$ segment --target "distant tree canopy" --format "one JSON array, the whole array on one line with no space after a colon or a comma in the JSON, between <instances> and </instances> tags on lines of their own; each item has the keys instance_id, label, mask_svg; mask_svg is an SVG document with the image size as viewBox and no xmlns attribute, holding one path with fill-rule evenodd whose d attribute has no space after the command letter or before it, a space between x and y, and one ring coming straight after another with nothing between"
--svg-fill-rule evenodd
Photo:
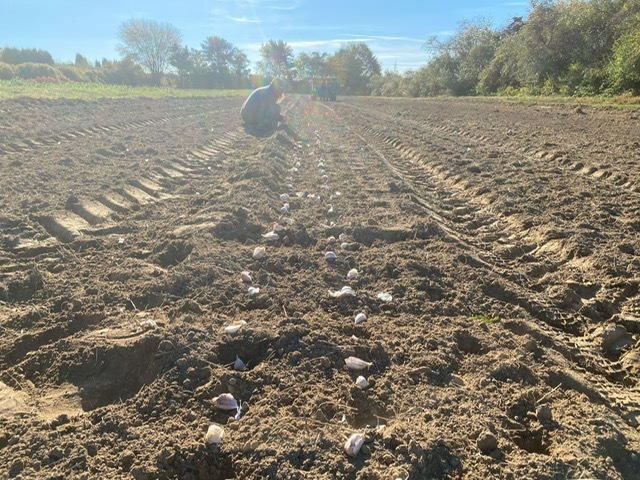
<instances>
[{"instance_id":1,"label":"distant tree canopy","mask_svg":"<svg viewBox=\"0 0 640 480\"><path fill-rule=\"evenodd\" d=\"M463 21L455 35L445 41L429 40L424 46L431 54L431 58L421 69L407 72L399 78L395 74L374 77L373 94L424 96L432 95L521 94L544 95L583 95L632 93L640 95L640 0L531 0L529 18L516 17L503 29L493 29L487 19Z\"/></svg>"},{"instance_id":2,"label":"distant tree canopy","mask_svg":"<svg viewBox=\"0 0 640 480\"><path fill-rule=\"evenodd\" d=\"M31 49L22 49L10 47L5 47L0 50L0 62L15 65L25 63L35 63L53 65L54 63L52 56L48 51L33 48Z\"/></svg>"},{"instance_id":3,"label":"distant tree canopy","mask_svg":"<svg viewBox=\"0 0 640 480\"><path fill-rule=\"evenodd\" d=\"M342 47L330 58L329 63L331 71L335 74L341 86L344 93L351 94L358 94L362 95L371 93L370 79L375 75L380 75L381 71L381 67L376 57L369 48L366 43L353 43Z\"/></svg>"},{"instance_id":4,"label":"distant tree canopy","mask_svg":"<svg viewBox=\"0 0 640 480\"><path fill-rule=\"evenodd\" d=\"M287 43L281 40L270 40L262 45L260 49L261 59L258 63L258 72L267 78L280 77L287 79L291 79L291 75L293 66L293 50Z\"/></svg>"},{"instance_id":5,"label":"distant tree canopy","mask_svg":"<svg viewBox=\"0 0 640 480\"><path fill-rule=\"evenodd\" d=\"M125 58L129 59L142 67L154 77L160 78L167 70L170 64L171 55L180 43L181 39L181 34L176 28L169 24L162 24L152 20L140 19L131 19L120 26L118 37L121 43L117 47L119 53Z\"/></svg>"},{"instance_id":6,"label":"distant tree canopy","mask_svg":"<svg viewBox=\"0 0 640 480\"><path fill-rule=\"evenodd\" d=\"M464 95L573 95L577 96L631 94L640 95L640 0L531 0L528 17L515 17L501 28L494 28L489 20L483 18L462 21L454 35L446 38L430 38L423 44L429 58L422 67L402 73L381 70L378 60L366 43L348 43L333 53L303 52L294 57L292 46L282 40L269 40L260 47L260 60L256 63L257 74L251 74L247 54L225 39L216 35L208 36L197 49L181 45L181 33L173 26L142 19L132 19L120 26L118 50L123 57L118 61L96 60L92 66L85 56L76 53L75 64L56 65L47 50L0 47L0 80L20 78L125 83L135 85L164 83L186 88L242 88L266 82L276 76L290 80L297 91L309 91L311 81L330 76L338 80L341 93L361 95L409 96Z\"/></svg>"}]
</instances>

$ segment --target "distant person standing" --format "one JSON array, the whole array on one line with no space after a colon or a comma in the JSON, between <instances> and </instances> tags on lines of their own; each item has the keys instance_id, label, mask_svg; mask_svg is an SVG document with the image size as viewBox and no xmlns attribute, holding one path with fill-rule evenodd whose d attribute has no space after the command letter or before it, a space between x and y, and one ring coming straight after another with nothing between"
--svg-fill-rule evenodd
<instances>
[{"instance_id":1,"label":"distant person standing","mask_svg":"<svg viewBox=\"0 0 640 480\"><path fill-rule=\"evenodd\" d=\"M279 122L284 122L284 118L281 114L281 108L278 103L284 92L281 80L275 77L268 86L260 87L254 90L245 101L240 112L242 118L246 125L252 127L260 129L268 129L276 127Z\"/></svg>"}]
</instances>

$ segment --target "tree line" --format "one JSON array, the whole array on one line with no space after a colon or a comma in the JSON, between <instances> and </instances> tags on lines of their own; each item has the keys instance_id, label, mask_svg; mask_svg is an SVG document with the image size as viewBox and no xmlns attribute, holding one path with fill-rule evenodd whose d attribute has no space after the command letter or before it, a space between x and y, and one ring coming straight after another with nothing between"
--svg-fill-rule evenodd
<instances>
[{"instance_id":1,"label":"tree line","mask_svg":"<svg viewBox=\"0 0 640 480\"><path fill-rule=\"evenodd\" d=\"M377 59L366 43L349 43L332 54L317 52L303 52L294 56L291 46L281 40L270 40L262 44L256 70L252 72L246 53L222 37L211 36L202 41L198 49L182 45L181 33L171 25L143 19L132 19L122 24L118 32L120 60L98 60L92 65L78 53L74 65L55 65L49 53L41 50L8 48L0 49L0 79L44 77L134 85L169 85L185 88L246 88L264 83L276 76L284 78L300 91L309 90L309 79L336 77L342 94L368 94L389 96L488 95L589 95L640 94L640 0L531 0L528 18L516 17L504 27L494 28L489 19L464 20L454 35L445 40L430 38L423 46L431 57L421 68L405 72L383 71Z\"/></svg>"},{"instance_id":2,"label":"tree line","mask_svg":"<svg viewBox=\"0 0 640 480\"><path fill-rule=\"evenodd\" d=\"M505 27L495 30L487 18L462 22L456 34L444 42L432 37L424 46L432 55L430 61L417 70L403 73L388 72L372 78L372 94L377 95L415 97L445 95L463 96L474 95L555 95L576 96L640 94L640 0L535 0L531 2L528 18L516 17Z\"/></svg>"},{"instance_id":3,"label":"tree line","mask_svg":"<svg viewBox=\"0 0 640 480\"><path fill-rule=\"evenodd\" d=\"M112 61L104 59L91 65L83 55L77 53L74 65L55 65L50 54L41 50L6 47L0 50L0 79L33 78L56 80L91 81L131 85L169 85L184 88L246 88L265 83L277 76L289 81L293 89L309 90L309 79L318 80L330 76L336 77L344 93L351 94L370 94L370 77L381 74L381 67L376 57L365 43L349 44L339 49L333 54L314 52L294 55L291 46L281 40L270 40L262 45L256 71L251 73L249 60L246 53L222 37L211 36L202 41L199 49L181 45L182 36L174 26L144 19L132 19L122 24L118 32L117 52L121 55L121 60Z\"/></svg>"}]
</instances>

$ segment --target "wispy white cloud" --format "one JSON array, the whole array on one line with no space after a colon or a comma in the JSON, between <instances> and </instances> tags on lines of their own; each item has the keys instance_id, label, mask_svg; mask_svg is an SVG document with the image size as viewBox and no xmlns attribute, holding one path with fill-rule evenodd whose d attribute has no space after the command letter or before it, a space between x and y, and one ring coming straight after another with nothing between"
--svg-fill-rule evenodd
<instances>
[{"instance_id":1,"label":"wispy white cloud","mask_svg":"<svg viewBox=\"0 0 640 480\"><path fill-rule=\"evenodd\" d=\"M344 34L345 36L359 38L363 41L371 40L376 39L376 40L393 41L409 42L420 43L424 43L424 39L413 38L409 37L395 36L385 36L371 35L349 34Z\"/></svg>"},{"instance_id":2,"label":"wispy white cloud","mask_svg":"<svg viewBox=\"0 0 640 480\"><path fill-rule=\"evenodd\" d=\"M261 23L262 21L258 19L253 19L245 17L239 17L227 16L227 18L235 22L240 23Z\"/></svg>"},{"instance_id":3,"label":"wispy white cloud","mask_svg":"<svg viewBox=\"0 0 640 480\"><path fill-rule=\"evenodd\" d=\"M289 11L294 10L299 7L299 3L293 3L295 4L287 5L265 5L265 9L266 8L274 10L278 10Z\"/></svg>"},{"instance_id":4,"label":"wispy white cloud","mask_svg":"<svg viewBox=\"0 0 640 480\"><path fill-rule=\"evenodd\" d=\"M293 48L299 48L322 47L322 46L331 47L347 43L362 42L371 41L375 38L365 37L361 37L357 38L340 38L330 39L316 40L292 41L287 43Z\"/></svg>"}]
</instances>

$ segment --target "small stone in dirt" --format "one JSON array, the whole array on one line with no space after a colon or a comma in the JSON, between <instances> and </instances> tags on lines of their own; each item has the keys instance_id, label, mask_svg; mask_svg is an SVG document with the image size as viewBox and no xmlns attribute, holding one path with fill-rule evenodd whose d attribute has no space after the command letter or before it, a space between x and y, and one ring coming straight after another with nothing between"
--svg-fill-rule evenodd
<instances>
[{"instance_id":1,"label":"small stone in dirt","mask_svg":"<svg viewBox=\"0 0 640 480\"><path fill-rule=\"evenodd\" d=\"M165 339L166 340L161 341L158 347L158 350L164 352L168 352L174 349L175 348L174 344L170 341Z\"/></svg>"},{"instance_id":2,"label":"small stone in dirt","mask_svg":"<svg viewBox=\"0 0 640 480\"><path fill-rule=\"evenodd\" d=\"M63 425L69 423L69 418L67 414L60 414L60 415L53 420L52 420L50 424L52 428L55 428L61 425Z\"/></svg>"},{"instance_id":3,"label":"small stone in dirt","mask_svg":"<svg viewBox=\"0 0 640 480\"><path fill-rule=\"evenodd\" d=\"M476 442L478 448L481 452L486 454L491 452L497 448L498 444L497 438L490 432L486 431L481 433Z\"/></svg>"},{"instance_id":4,"label":"small stone in dirt","mask_svg":"<svg viewBox=\"0 0 640 480\"><path fill-rule=\"evenodd\" d=\"M387 452L382 456L382 459L381 459L384 464L389 465L393 464L395 462L395 458L394 457L391 453Z\"/></svg>"},{"instance_id":5,"label":"small stone in dirt","mask_svg":"<svg viewBox=\"0 0 640 480\"><path fill-rule=\"evenodd\" d=\"M234 211L234 216L236 216L238 218L247 218L249 213L249 211L248 209L244 207L241 207Z\"/></svg>"},{"instance_id":6,"label":"small stone in dirt","mask_svg":"<svg viewBox=\"0 0 640 480\"><path fill-rule=\"evenodd\" d=\"M538 407L536 411L536 416L539 422L545 424L543 423L548 423L552 421L552 412L550 406L546 404L538 406Z\"/></svg>"},{"instance_id":7,"label":"small stone in dirt","mask_svg":"<svg viewBox=\"0 0 640 480\"><path fill-rule=\"evenodd\" d=\"M126 471L130 470L133 465L135 459L135 455L133 451L129 450L125 450L121 455L121 460L122 468Z\"/></svg>"},{"instance_id":8,"label":"small stone in dirt","mask_svg":"<svg viewBox=\"0 0 640 480\"><path fill-rule=\"evenodd\" d=\"M401 191L401 188L394 182L389 182L388 185L389 191L393 193L397 193Z\"/></svg>"},{"instance_id":9,"label":"small stone in dirt","mask_svg":"<svg viewBox=\"0 0 640 480\"><path fill-rule=\"evenodd\" d=\"M193 300L190 299L185 302L184 307L183 307L185 311L188 311L199 314L204 312L203 311L201 305L197 302Z\"/></svg>"},{"instance_id":10,"label":"small stone in dirt","mask_svg":"<svg viewBox=\"0 0 640 480\"><path fill-rule=\"evenodd\" d=\"M60 264L54 264L49 267L48 268L48 272L56 274L62 272L64 269L64 265Z\"/></svg>"}]
</instances>

